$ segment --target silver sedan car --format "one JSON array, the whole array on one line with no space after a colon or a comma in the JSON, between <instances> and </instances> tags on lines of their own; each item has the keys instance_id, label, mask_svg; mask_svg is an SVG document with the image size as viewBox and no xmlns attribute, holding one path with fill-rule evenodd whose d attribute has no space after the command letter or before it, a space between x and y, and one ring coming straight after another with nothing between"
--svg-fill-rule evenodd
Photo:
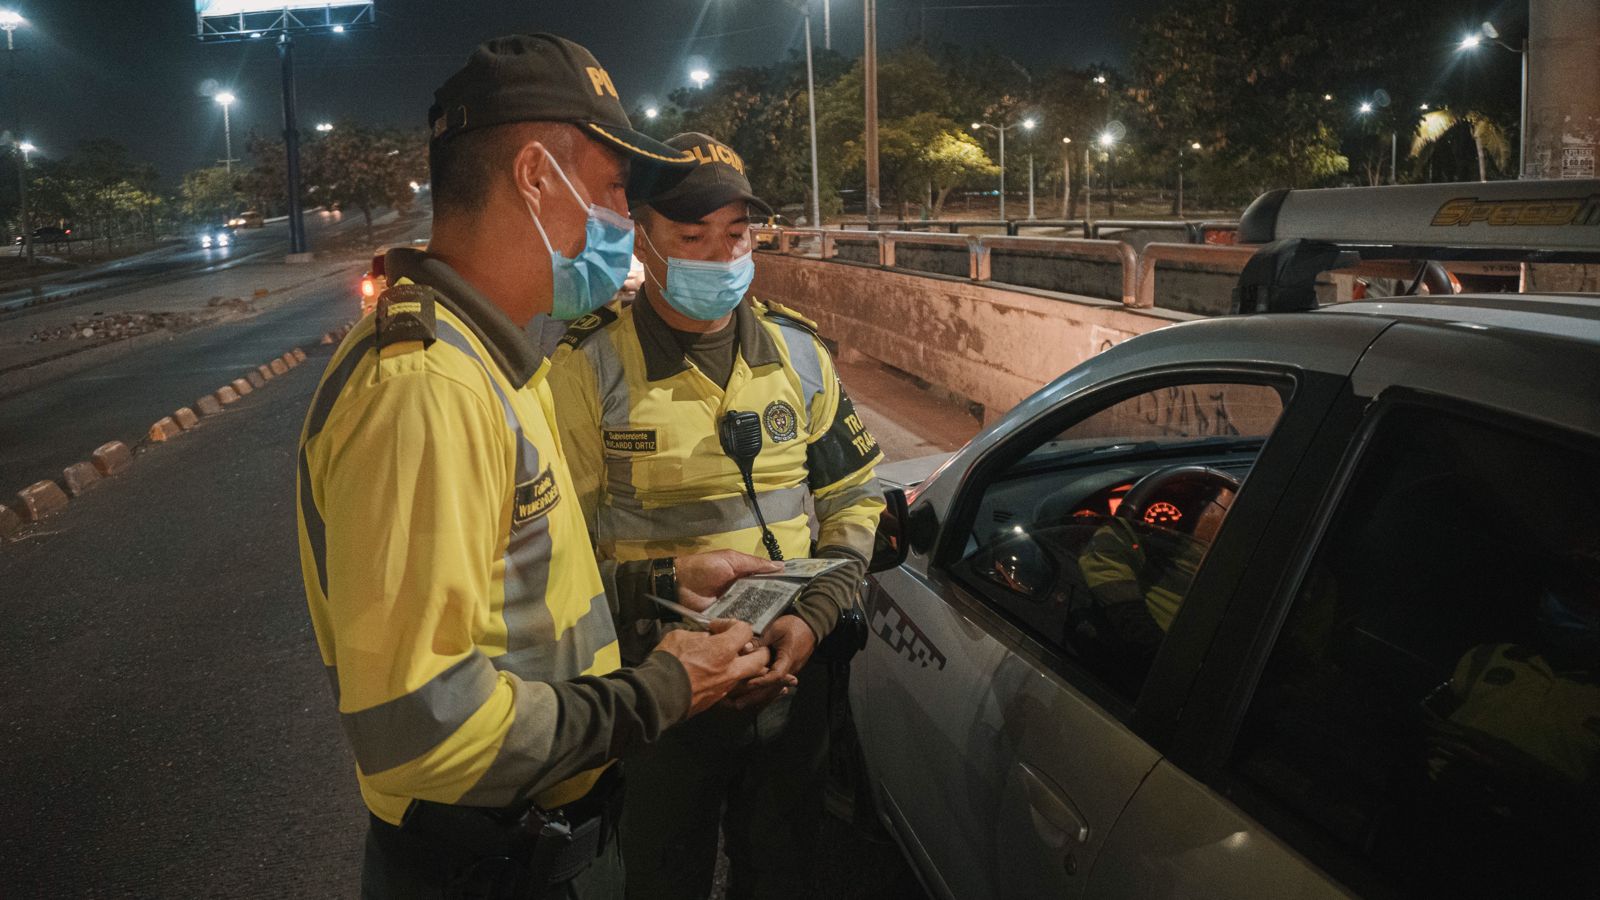
<instances>
[{"instance_id":1,"label":"silver sedan car","mask_svg":"<svg viewBox=\"0 0 1600 900\"><path fill-rule=\"evenodd\" d=\"M891 491L865 605L871 633L850 674L851 706L877 814L935 898L1105 897L1600 896L1600 339L1600 304L1594 294L1416 296L1211 320L1166 328L1116 346L1048 385L907 493ZM1565 259L1600 258L1600 227L1589 224Z\"/></svg>"}]
</instances>

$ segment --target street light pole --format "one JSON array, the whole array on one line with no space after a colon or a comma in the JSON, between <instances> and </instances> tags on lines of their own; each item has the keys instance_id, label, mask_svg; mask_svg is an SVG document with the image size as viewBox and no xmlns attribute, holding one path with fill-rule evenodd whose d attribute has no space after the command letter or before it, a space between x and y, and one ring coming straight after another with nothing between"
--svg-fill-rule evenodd
<instances>
[{"instance_id":1,"label":"street light pole","mask_svg":"<svg viewBox=\"0 0 1600 900\"><path fill-rule=\"evenodd\" d=\"M1475 50L1486 39L1502 49L1519 54L1521 73L1518 160L1518 178L1527 178L1526 163L1527 135L1529 108L1528 102L1529 90L1528 40L1525 36L1519 47L1513 47L1500 39L1500 33L1491 22L1484 21L1478 31L1468 35L1460 42L1458 49L1464 51Z\"/></svg>"},{"instance_id":2,"label":"street light pole","mask_svg":"<svg viewBox=\"0 0 1600 900\"><path fill-rule=\"evenodd\" d=\"M865 88L866 216L870 227L876 227L880 209L879 186L879 161L876 34L876 0L864 0L864 36L865 42L863 63Z\"/></svg>"},{"instance_id":3,"label":"street light pole","mask_svg":"<svg viewBox=\"0 0 1600 900\"><path fill-rule=\"evenodd\" d=\"M830 0L823 0L823 15L824 45L825 49L831 51L831 21Z\"/></svg>"},{"instance_id":4,"label":"street light pole","mask_svg":"<svg viewBox=\"0 0 1600 900\"><path fill-rule=\"evenodd\" d=\"M215 96L216 102L223 107L224 119L225 141L225 171L231 175L231 165L233 161L231 146L231 128L230 109L236 98L234 94L224 91Z\"/></svg>"},{"instance_id":5,"label":"street light pole","mask_svg":"<svg viewBox=\"0 0 1600 900\"><path fill-rule=\"evenodd\" d=\"M1071 153L1070 149L1071 137L1063 137L1062 141L1063 147L1063 193L1062 218L1064 220L1071 218L1071 180L1070 161Z\"/></svg>"},{"instance_id":6,"label":"street light pole","mask_svg":"<svg viewBox=\"0 0 1600 900\"><path fill-rule=\"evenodd\" d=\"M8 73L11 79L15 114L13 135L18 153L19 202L19 216L22 242L28 263L34 262L35 254L31 223L31 215L27 195L27 151L21 149L22 94L20 88L20 77L15 58L14 31L27 23L24 18L13 10L0 11L0 29L4 30L6 36Z\"/></svg>"},{"instance_id":7,"label":"street light pole","mask_svg":"<svg viewBox=\"0 0 1600 900\"><path fill-rule=\"evenodd\" d=\"M285 32L279 37L278 49L281 65L284 125L283 133L286 151L286 177L288 193L288 219L290 243L289 261L310 261L301 209L300 181L299 136L297 121L297 108L293 72L292 42L289 34Z\"/></svg>"},{"instance_id":8,"label":"street light pole","mask_svg":"<svg viewBox=\"0 0 1600 900\"><path fill-rule=\"evenodd\" d=\"M811 209L812 213L811 228L822 228L822 220L820 214L820 193L818 167L817 132L810 9L808 3L804 8L805 48L806 58L810 151L812 199ZM827 0L824 0L824 19L826 30L827 12Z\"/></svg>"},{"instance_id":9,"label":"street light pole","mask_svg":"<svg viewBox=\"0 0 1600 900\"><path fill-rule=\"evenodd\" d=\"M1031 151L1028 155L1029 165L1029 187L1028 210L1028 219L1032 220L1036 218L1035 211L1035 201L1034 184L1035 180L1034 163L1034 157Z\"/></svg>"}]
</instances>

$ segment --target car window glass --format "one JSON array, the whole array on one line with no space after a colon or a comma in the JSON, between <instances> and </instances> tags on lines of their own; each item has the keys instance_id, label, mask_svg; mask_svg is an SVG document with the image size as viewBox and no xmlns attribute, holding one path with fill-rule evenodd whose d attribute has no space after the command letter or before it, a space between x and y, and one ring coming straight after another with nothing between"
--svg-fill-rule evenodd
<instances>
[{"instance_id":1,"label":"car window glass","mask_svg":"<svg viewBox=\"0 0 1600 900\"><path fill-rule=\"evenodd\" d=\"M1265 802L1306 825L1307 839L1341 846L1383 881L1408 894L1439 896L1600 896L1600 525L1600 455L1462 415L1402 406L1383 417L1308 572L1254 694L1229 769Z\"/></svg>"},{"instance_id":2,"label":"car window glass","mask_svg":"<svg viewBox=\"0 0 1600 900\"><path fill-rule=\"evenodd\" d=\"M1133 701L1243 478L1284 407L1279 389L1261 384L1193 382L1162 386L1098 408L1033 447L985 486L963 557L953 571L999 611L1127 701Z\"/></svg>"}]
</instances>

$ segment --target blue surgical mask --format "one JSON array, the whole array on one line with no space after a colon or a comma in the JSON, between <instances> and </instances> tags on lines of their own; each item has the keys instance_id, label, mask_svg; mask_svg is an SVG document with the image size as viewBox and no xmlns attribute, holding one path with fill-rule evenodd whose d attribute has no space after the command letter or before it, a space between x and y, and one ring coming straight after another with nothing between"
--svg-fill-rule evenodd
<instances>
[{"instance_id":1,"label":"blue surgical mask","mask_svg":"<svg viewBox=\"0 0 1600 900\"><path fill-rule=\"evenodd\" d=\"M630 219L604 207L588 203L584 246L575 258L567 258L553 247L537 215L528 203L530 215L550 254L552 277L552 318L564 320L576 319L599 308L612 299L622 286L629 272L634 244L634 224ZM549 161L579 204L583 205L583 199L552 156Z\"/></svg>"},{"instance_id":2,"label":"blue surgical mask","mask_svg":"<svg viewBox=\"0 0 1600 900\"><path fill-rule=\"evenodd\" d=\"M670 307L687 317L700 321L715 321L730 313L744 297L753 280L755 267L751 252L727 262L699 261L662 257L645 236L645 241L651 252L668 263L666 282L662 287L662 295Z\"/></svg>"}]
</instances>

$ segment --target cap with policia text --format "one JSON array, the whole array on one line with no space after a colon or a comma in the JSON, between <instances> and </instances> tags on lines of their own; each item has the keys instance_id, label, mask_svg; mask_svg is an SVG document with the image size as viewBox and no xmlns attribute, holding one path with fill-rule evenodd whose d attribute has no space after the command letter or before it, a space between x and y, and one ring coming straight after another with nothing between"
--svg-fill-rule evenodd
<instances>
[{"instance_id":1,"label":"cap with policia text","mask_svg":"<svg viewBox=\"0 0 1600 900\"><path fill-rule=\"evenodd\" d=\"M745 201L767 215L773 215L770 206L753 194L742 158L728 146L702 133L688 132L667 139L666 144L677 151L686 151L696 165L686 171L678 169L634 172L630 179L628 195L634 205L647 205L669 219L682 222L697 222L711 212L733 202Z\"/></svg>"},{"instance_id":2,"label":"cap with policia text","mask_svg":"<svg viewBox=\"0 0 1600 900\"><path fill-rule=\"evenodd\" d=\"M433 142L440 142L479 128L525 121L565 122L580 127L592 138L653 166L689 166L695 158L633 130L610 77L586 48L556 35L543 33L510 35L490 40L475 48L465 65L438 89L428 117Z\"/></svg>"}]
</instances>

